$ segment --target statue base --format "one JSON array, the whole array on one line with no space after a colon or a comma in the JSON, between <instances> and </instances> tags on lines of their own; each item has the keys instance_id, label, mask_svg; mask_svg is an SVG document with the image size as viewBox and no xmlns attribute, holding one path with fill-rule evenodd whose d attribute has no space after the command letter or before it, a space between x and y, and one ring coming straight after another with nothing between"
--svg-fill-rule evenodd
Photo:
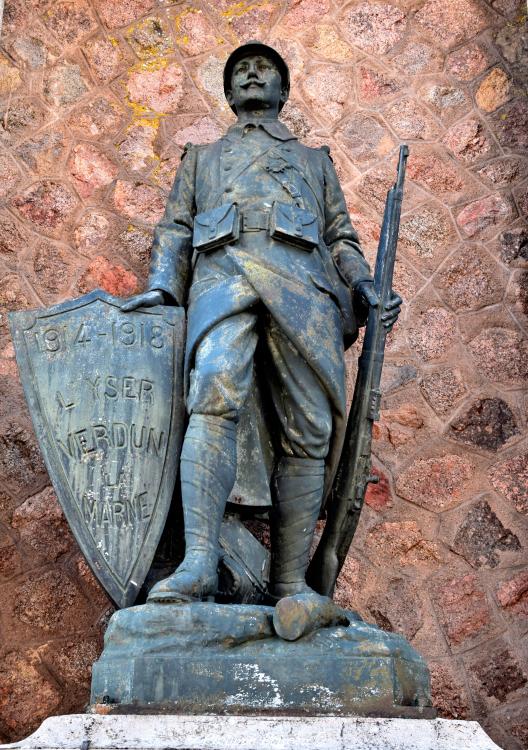
<instances>
[{"instance_id":1,"label":"statue base","mask_svg":"<svg viewBox=\"0 0 528 750\"><path fill-rule=\"evenodd\" d=\"M288 641L276 636L273 624L274 608L265 606L204 603L186 604L148 604L117 611L110 621L101 658L94 664L92 680L92 710L106 713L259 714L379 716L434 719L435 713L431 707L429 674L425 662L403 637L383 631L362 621L353 613L346 613L351 624L320 628L294 641Z\"/></svg>"},{"instance_id":2,"label":"statue base","mask_svg":"<svg viewBox=\"0 0 528 750\"><path fill-rule=\"evenodd\" d=\"M349 717L295 717L209 716L68 715L48 718L34 734L18 743L0 746L0 750L78 750L83 747L105 750L201 750L289 750L452 750L456 748L469 748L473 750L501 750L475 721L355 718Z\"/></svg>"}]
</instances>

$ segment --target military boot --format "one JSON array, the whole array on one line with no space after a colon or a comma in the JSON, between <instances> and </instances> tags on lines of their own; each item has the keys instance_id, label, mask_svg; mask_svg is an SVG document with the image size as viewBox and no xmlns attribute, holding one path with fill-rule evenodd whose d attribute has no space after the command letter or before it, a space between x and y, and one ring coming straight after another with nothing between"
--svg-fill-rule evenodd
<instances>
[{"instance_id":1,"label":"military boot","mask_svg":"<svg viewBox=\"0 0 528 750\"><path fill-rule=\"evenodd\" d=\"M236 423L221 417L192 414L187 429L181 455L180 468L186 549L184 559L173 575L155 584L149 593L148 602L170 602L202 600L215 595L218 585L219 537L225 506L236 477Z\"/></svg>"},{"instance_id":2,"label":"military boot","mask_svg":"<svg viewBox=\"0 0 528 750\"><path fill-rule=\"evenodd\" d=\"M306 584L305 577L312 540L320 509L323 495L325 461L318 459L283 457L278 465L274 479L274 505L271 518L271 545L272 549L269 594L273 600L296 594L313 592L311 588Z\"/></svg>"}]
</instances>

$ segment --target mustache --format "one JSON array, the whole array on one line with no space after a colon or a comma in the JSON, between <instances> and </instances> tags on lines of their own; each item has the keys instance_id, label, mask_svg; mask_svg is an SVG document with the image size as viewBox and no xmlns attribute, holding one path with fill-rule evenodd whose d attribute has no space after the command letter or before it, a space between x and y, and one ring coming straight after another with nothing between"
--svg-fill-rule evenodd
<instances>
[{"instance_id":1,"label":"mustache","mask_svg":"<svg viewBox=\"0 0 528 750\"><path fill-rule=\"evenodd\" d=\"M256 85L262 88L265 86L265 83L260 81L256 79L251 79L240 85L240 88L245 89L249 88L249 86L254 85Z\"/></svg>"}]
</instances>

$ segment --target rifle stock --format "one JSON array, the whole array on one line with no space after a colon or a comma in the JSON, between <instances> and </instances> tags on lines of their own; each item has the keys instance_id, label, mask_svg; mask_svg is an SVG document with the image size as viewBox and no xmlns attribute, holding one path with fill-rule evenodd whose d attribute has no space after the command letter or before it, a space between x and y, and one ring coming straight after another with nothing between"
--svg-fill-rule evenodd
<instances>
[{"instance_id":1,"label":"rifle stock","mask_svg":"<svg viewBox=\"0 0 528 750\"><path fill-rule=\"evenodd\" d=\"M379 408L381 396L380 386L387 331L382 320L385 304L391 299L393 274L395 262L408 146L402 145L400 149L396 183L388 191L376 261L374 277L374 287L380 301L378 307L370 309L368 317L351 408L348 418L343 448L327 510L327 518L324 530L307 572L308 583L320 594L331 596L357 527L367 488L369 483L378 481L377 477L371 475L371 449L373 424L379 417Z\"/></svg>"}]
</instances>

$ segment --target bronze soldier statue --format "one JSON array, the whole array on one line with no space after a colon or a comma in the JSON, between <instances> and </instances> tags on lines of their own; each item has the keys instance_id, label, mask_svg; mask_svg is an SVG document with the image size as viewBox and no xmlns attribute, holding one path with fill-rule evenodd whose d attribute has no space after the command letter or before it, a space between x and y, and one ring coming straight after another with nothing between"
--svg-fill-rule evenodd
<instances>
[{"instance_id":1,"label":"bronze soldier statue","mask_svg":"<svg viewBox=\"0 0 528 750\"><path fill-rule=\"evenodd\" d=\"M341 450L346 415L344 349L357 338L358 326L364 325L370 306L379 306L368 264L363 257L327 147L306 148L277 118L289 95L289 69L280 55L270 47L253 41L236 49L225 63L224 92L238 120L219 141L206 145L186 145L162 221L156 228L147 291L130 299L122 310L155 305L187 305L188 325L186 352L188 426L182 449L180 470L186 546L184 560L174 573L151 588L148 601L167 602L207 599L215 594L218 586L219 534L225 506L235 481L237 457L237 424L252 385L254 359L266 372L266 396L276 424L277 460L272 480L272 495L270 595L277 599L310 590L304 580L315 526ZM399 313L400 297L393 293L382 317L390 330Z\"/></svg>"}]
</instances>

